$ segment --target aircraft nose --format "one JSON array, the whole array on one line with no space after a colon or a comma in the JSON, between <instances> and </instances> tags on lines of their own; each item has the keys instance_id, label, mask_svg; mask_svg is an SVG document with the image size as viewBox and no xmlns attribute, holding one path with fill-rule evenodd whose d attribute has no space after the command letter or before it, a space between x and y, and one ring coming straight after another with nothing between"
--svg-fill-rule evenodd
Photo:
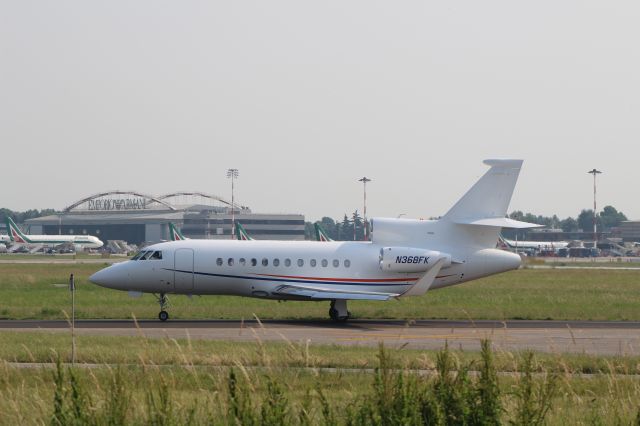
<instances>
[{"instance_id":1,"label":"aircraft nose","mask_svg":"<svg viewBox=\"0 0 640 426\"><path fill-rule=\"evenodd\" d=\"M110 288L116 289L120 289L124 287L128 279L128 274L113 265L100 270L95 273L89 277L89 281L100 286Z\"/></svg>"}]
</instances>

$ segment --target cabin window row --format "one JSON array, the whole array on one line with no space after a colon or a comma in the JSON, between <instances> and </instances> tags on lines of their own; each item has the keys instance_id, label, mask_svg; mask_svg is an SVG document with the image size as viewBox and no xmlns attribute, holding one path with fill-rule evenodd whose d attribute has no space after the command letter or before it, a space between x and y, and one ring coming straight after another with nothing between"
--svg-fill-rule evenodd
<instances>
[{"instance_id":1,"label":"cabin window row","mask_svg":"<svg viewBox=\"0 0 640 426\"><path fill-rule=\"evenodd\" d=\"M260 263L263 266L268 266L270 262L268 258L262 258L259 262L257 258L246 259L244 258L239 258L238 261L239 265L244 266L248 265L256 267ZM329 267L329 262L326 258L319 261L315 259L311 259L307 261L311 267L315 267L319 265L323 267ZM298 258L295 263L299 267L303 267L306 263L305 259ZM271 264L276 267L280 266L281 262L279 258L275 258L271 260ZM282 263L286 267L290 267L293 262L291 258L286 258ZM216 259L216 263L219 267L224 265L226 260L220 257ZM229 266L233 266L236 262L235 258L227 258L226 263ZM332 259L331 264L336 268L340 266L341 262L337 259ZM351 263L347 258L341 263L344 267L349 268Z\"/></svg>"}]
</instances>

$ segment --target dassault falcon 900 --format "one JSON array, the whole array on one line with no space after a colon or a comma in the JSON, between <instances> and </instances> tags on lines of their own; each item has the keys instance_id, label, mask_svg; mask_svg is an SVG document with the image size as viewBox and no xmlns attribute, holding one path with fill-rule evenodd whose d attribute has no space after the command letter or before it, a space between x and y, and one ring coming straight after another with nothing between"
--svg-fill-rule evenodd
<instances>
[{"instance_id":1,"label":"dassault falcon 900","mask_svg":"<svg viewBox=\"0 0 640 426\"><path fill-rule=\"evenodd\" d=\"M101 286L130 292L134 294L155 293L160 305L159 320L168 320L167 294L202 295L232 295L281 300L329 301L330 305L329 316L336 321L344 321L351 317L346 305L349 300L383 300L423 295L429 290L453 285L519 268L520 256L495 248L501 228L526 228L537 226L505 218L523 160L488 160L484 163L491 167L468 192L439 220L420 220L376 218L371 221L372 239L365 242L341 242L229 240L189 240L165 242L149 246L128 261L107 267L91 276L90 281Z\"/></svg>"}]
</instances>

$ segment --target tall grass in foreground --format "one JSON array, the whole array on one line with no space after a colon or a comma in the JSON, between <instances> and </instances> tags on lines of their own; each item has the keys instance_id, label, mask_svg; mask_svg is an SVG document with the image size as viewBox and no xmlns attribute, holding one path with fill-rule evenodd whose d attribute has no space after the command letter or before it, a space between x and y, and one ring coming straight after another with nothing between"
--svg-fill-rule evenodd
<instances>
[{"instance_id":1,"label":"tall grass in foreground","mask_svg":"<svg viewBox=\"0 0 640 426\"><path fill-rule=\"evenodd\" d=\"M377 366L371 386L342 401L331 400L328 396L333 390L320 384L306 389L301 397L289 393L290 385L274 370L250 371L240 364L231 368L223 381L197 385L205 396L199 404L197 400L189 404L174 399L175 380L170 373L154 369L155 381L146 386L141 408L133 406L127 381L121 368L109 371L106 387L100 385L91 371L63 367L59 361L54 372L51 425L109 425L130 424L169 425L196 424L255 425L315 424L343 425L499 425L507 422L518 425L541 425L550 411L558 388L558 375L533 376L535 358L531 352L522 356L522 373L509 392L502 392L489 343L484 340L479 361L462 365L446 345L438 354L436 364L437 374L430 376L414 374L410 370L393 368L392 354L380 344ZM478 374L468 373L475 367ZM504 408L507 401L511 409Z\"/></svg>"},{"instance_id":2,"label":"tall grass in foreground","mask_svg":"<svg viewBox=\"0 0 640 426\"><path fill-rule=\"evenodd\" d=\"M404 350L392 350L379 346L374 371L317 370L304 345L298 348L306 361L289 364L267 349L268 345L259 341L254 347L258 353L259 362L247 364L243 358L230 355L224 366L195 364L189 346L175 345L183 355L179 365L158 365L152 357L140 353L137 363L113 366L109 364L87 366L83 368L69 367L58 362L55 368L21 368L0 362L0 424L103 425L137 424L152 425L210 424L215 425L279 425L283 424L322 425L472 425L603 424L628 425L640 422L640 380L634 375L616 374L614 368L587 378L540 361L534 353L511 354L515 366L506 373L499 365L497 353L492 352L489 341L482 341L481 353L467 354L451 350L446 346L433 356L433 370L414 371L411 364L400 360Z\"/></svg>"}]
</instances>

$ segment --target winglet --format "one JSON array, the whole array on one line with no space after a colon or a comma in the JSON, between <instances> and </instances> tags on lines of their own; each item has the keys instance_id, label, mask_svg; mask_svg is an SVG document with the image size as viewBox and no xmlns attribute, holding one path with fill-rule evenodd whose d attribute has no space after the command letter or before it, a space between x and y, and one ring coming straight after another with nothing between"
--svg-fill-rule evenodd
<instances>
[{"instance_id":1,"label":"winglet","mask_svg":"<svg viewBox=\"0 0 640 426\"><path fill-rule=\"evenodd\" d=\"M185 240L187 239L181 232L173 223L169 222L169 226L170 238L171 241L178 241Z\"/></svg>"},{"instance_id":2,"label":"winglet","mask_svg":"<svg viewBox=\"0 0 640 426\"><path fill-rule=\"evenodd\" d=\"M26 236L9 216L6 216L6 220L5 220L7 228L8 233L12 242L17 243L22 243L26 244L31 243L31 240Z\"/></svg>"},{"instance_id":3,"label":"winglet","mask_svg":"<svg viewBox=\"0 0 640 426\"><path fill-rule=\"evenodd\" d=\"M329 237L324 229L318 223L314 223L315 232L317 241L324 242L328 242L335 241Z\"/></svg>"},{"instance_id":4,"label":"winglet","mask_svg":"<svg viewBox=\"0 0 640 426\"><path fill-rule=\"evenodd\" d=\"M244 228L240 223L236 221L235 223L236 239L239 240L244 240L248 241L253 240L253 238L249 236L245 229Z\"/></svg>"}]
</instances>

